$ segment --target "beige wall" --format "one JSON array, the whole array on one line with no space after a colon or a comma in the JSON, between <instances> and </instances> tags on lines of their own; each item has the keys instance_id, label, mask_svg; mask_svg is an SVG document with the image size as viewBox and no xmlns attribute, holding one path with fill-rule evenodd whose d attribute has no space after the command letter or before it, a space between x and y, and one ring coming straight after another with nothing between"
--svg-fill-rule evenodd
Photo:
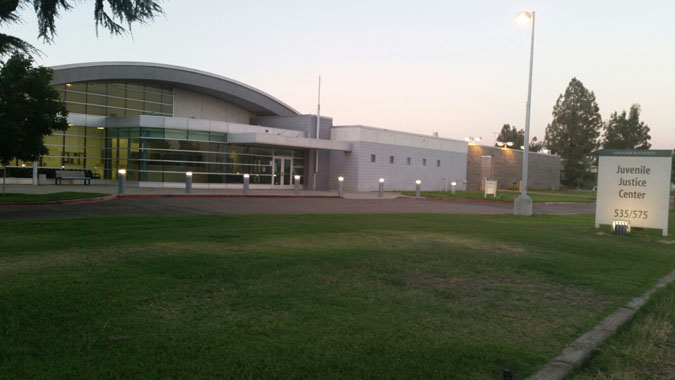
<instances>
[{"instance_id":1,"label":"beige wall","mask_svg":"<svg viewBox=\"0 0 675 380\"><path fill-rule=\"evenodd\" d=\"M250 116L249 112L239 107L214 97L179 88L174 88L174 116L211 120L232 122L244 124L249 124L250 120Z\"/></svg>"},{"instance_id":2,"label":"beige wall","mask_svg":"<svg viewBox=\"0 0 675 380\"><path fill-rule=\"evenodd\" d=\"M492 164L493 178L497 179L499 189L509 189L514 182L519 182L522 177L522 160L523 152L519 150L475 145L470 145L468 149L467 170L467 190L479 190L481 181L481 156L492 156ZM560 157L551 155L530 152L528 166L528 188L535 189L560 189Z\"/></svg>"}]
</instances>

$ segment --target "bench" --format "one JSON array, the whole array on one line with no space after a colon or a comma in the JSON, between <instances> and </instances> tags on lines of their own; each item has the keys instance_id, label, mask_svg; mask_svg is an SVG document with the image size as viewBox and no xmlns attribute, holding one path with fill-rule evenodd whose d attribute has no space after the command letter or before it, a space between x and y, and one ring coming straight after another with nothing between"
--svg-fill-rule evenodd
<instances>
[{"instance_id":1,"label":"bench","mask_svg":"<svg viewBox=\"0 0 675 380\"><path fill-rule=\"evenodd\" d=\"M85 171L55 171L55 185L62 184L62 180L66 179L67 180L83 180L84 185L90 185L91 177L87 175Z\"/></svg>"}]
</instances>

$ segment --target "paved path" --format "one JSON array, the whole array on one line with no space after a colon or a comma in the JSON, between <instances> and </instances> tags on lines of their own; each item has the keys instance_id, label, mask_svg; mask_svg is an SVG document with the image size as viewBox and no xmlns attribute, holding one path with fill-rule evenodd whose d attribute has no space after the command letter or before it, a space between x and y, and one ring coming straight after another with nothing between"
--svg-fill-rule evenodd
<instances>
[{"instance_id":1,"label":"paved path","mask_svg":"<svg viewBox=\"0 0 675 380\"><path fill-rule=\"evenodd\" d=\"M377 213L437 213L460 214L507 214L512 212L512 205L476 202L420 200L412 199L360 199L312 198L122 198L97 203L62 205L16 206L0 206L0 220L90 217L121 215L170 215L193 214L346 214ZM594 204L542 205L535 204L534 213L568 214L573 213L594 213Z\"/></svg>"}]
</instances>

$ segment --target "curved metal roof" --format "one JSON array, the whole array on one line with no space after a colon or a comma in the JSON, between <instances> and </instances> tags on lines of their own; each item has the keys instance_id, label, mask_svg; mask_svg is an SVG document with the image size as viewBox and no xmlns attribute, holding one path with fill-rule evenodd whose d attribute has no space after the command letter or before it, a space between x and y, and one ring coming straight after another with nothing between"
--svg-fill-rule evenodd
<instances>
[{"instance_id":1,"label":"curved metal roof","mask_svg":"<svg viewBox=\"0 0 675 380\"><path fill-rule=\"evenodd\" d=\"M255 115L264 116L292 116L300 114L297 110L264 92L237 81L218 75L198 70L177 66L153 63L137 62L91 62L65 65L53 66L54 74L51 84L61 84L73 82L107 80L128 80L152 82L159 82L209 95L239 106Z\"/></svg>"}]
</instances>

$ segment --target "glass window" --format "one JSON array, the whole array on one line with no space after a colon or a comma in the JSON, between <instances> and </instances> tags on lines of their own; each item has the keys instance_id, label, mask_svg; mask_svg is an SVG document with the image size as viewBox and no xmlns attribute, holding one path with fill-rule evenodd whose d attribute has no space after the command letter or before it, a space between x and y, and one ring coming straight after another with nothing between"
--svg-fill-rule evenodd
<instances>
[{"instance_id":1,"label":"glass window","mask_svg":"<svg viewBox=\"0 0 675 380\"><path fill-rule=\"evenodd\" d=\"M146 92L145 95L145 101L160 103L162 102L162 96L160 93L152 92Z\"/></svg>"},{"instance_id":2,"label":"glass window","mask_svg":"<svg viewBox=\"0 0 675 380\"><path fill-rule=\"evenodd\" d=\"M130 85L129 84L126 93L126 97L129 99L141 100L141 102L144 98L144 91L143 91L139 89L135 89Z\"/></svg>"},{"instance_id":3,"label":"glass window","mask_svg":"<svg viewBox=\"0 0 675 380\"><path fill-rule=\"evenodd\" d=\"M222 133L211 132L209 136L209 140L212 141L216 141L225 142L227 141L226 134Z\"/></svg>"},{"instance_id":4,"label":"glass window","mask_svg":"<svg viewBox=\"0 0 675 380\"><path fill-rule=\"evenodd\" d=\"M164 137L164 129L160 128L141 128L141 137L162 138Z\"/></svg>"},{"instance_id":5,"label":"glass window","mask_svg":"<svg viewBox=\"0 0 675 380\"><path fill-rule=\"evenodd\" d=\"M191 140L195 140L208 141L209 139L209 132L207 131L200 131L190 130L188 133L188 139Z\"/></svg>"},{"instance_id":6,"label":"glass window","mask_svg":"<svg viewBox=\"0 0 675 380\"><path fill-rule=\"evenodd\" d=\"M75 83L67 83L66 86L66 90L75 91L86 92L86 82L77 82Z\"/></svg>"},{"instance_id":7,"label":"glass window","mask_svg":"<svg viewBox=\"0 0 675 380\"><path fill-rule=\"evenodd\" d=\"M411 165L411 157L407 157L406 160L406 165Z\"/></svg>"},{"instance_id":8,"label":"glass window","mask_svg":"<svg viewBox=\"0 0 675 380\"><path fill-rule=\"evenodd\" d=\"M143 109L144 103L141 101L137 100L127 99L126 104L126 108L131 109L142 111Z\"/></svg>"},{"instance_id":9,"label":"glass window","mask_svg":"<svg viewBox=\"0 0 675 380\"><path fill-rule=\"evenodd\" d=\"M390 156L389 159L390 164L394 164L394 156Z\"/></svg>"},{"instance_id":10,"label":"glass window","mask_svg":"<svg viewBox=\"0 0 675 380\"><path fill-rule=\"evenodd\" d=\"M107 107L107 116L112 117L120 117L125 116L126 112L125 109L121 108L113 107Z\"/></svg>"},{"instance_id":11,"label":"glass window","mask_svg":"<svg viewBox=\"0 0 675 380\"><path fill-rule=\"evenodd\" d=\"M370 162L373 163L377 162L376 161L376 155L372 154L371 154L370 158Z\"/></svg>"},{"instance_id":12,"label":"glass window","mask_svg":"<svg viewBox=\"0 0 675 380\"><path fill-rule=\"evenodd\" d=\"M107 101L107 105L110 106L120 108L125 108L125 100L122 98L108 97Z\"/></svg>"},{"instance_id":13,"label":"glass window","mask_svg":"<svg viewBox=\"0 0 675 380\"><path fill-rule=\"evenodd\" d=\"M162 108L161 104L157 103L152 103L146 102L144 103L145 109L145 111L148 111L152 113L157 113L155 114L161 113L162 109Z\"/></svg>"},{"instance_id":14,"label":"glass window","mask_svg":"<svg viewBox=\"0 0 675 380\"><path fill-rule=\"evenodd\" d=\"M84 104L79 104L66 102L66 108L69 112L74 113L78 113L85 114L86 112L86 105Z\"/></svg>"},{"instance_id":15,"label":"glass window","mask_svg":"<svg viewBox=\"0 0 675 380\"><path fill-rule=\"evenodd\" d=\"M86 108L86 114L106 116L106 107L102 106L91 105L87 105Z\"/></svg>"},{"instance_id":16,"label":"glass window","mask_svg":"<svg viewBox=\"0 0 675 380\"><path fill-rule=\"evenodd\" d=\"M87 103L86 102L86 94L84 93L70 91L66 91L65 94L65 100L71 102Z\"/></svg>"},{"instance_id":17,"label":"glass window","mask_svg":"<svg viewBox=\"0 0 675 380\"><path fill-rule=\"evenodd\" d=\"M87 103L89 104L102 105L106 105L107 101L106 96L98 95L92 95L91 93L87 95Z\"/></svg>"},{"instance_id":18,"label":"glass window","mask_svg":"<svg viewBox=\"0 0 675 380\"><path fill-rule=\"evenodd\" d=\"M109 84L108 87L108 94L109 96L113 96L123 98L125 97L125 86L122 84Z\"/></svg>"},{"instance_id":19,"label":"glass window","mask_svg":"<svg viewBox=\"0 0 675 380\"><path fill-rule=\"evenodd\" d=\"M161 109L163 114L172 115L173 115L173 106L171 105L162 105Z\"/></svg>"},{"instance_id":20,"label":"glass window","mask_svg":"<svg viewBox=\"0 0 675 380\"><path fill-rule=\"evenodd\" d=\"M165 138L170 139L187 139L187 130L171 129L167 128L166 130L165 128Z\"/></svg>"},{"instance_id":21,"label":"glass window","mask_svg":"<svg viewBox=\"0 0 675 380\"><path fill-rule=\"evenodd\" d=\"M91 94L95 94L106 95L107 93L107 86L105 82L89 82L87 86L87 92Z\"/></svg>"},{"instance_id":22,"label":"glass window","mask_svg":"<svg viewBox=\"0 0 675 380\"><path fill-rule=\"evenodd\" d=\"M425 166L426 166L426 159L424 159L426 158L422 159L422 165Z\"/></svg>"}]
</instances>

